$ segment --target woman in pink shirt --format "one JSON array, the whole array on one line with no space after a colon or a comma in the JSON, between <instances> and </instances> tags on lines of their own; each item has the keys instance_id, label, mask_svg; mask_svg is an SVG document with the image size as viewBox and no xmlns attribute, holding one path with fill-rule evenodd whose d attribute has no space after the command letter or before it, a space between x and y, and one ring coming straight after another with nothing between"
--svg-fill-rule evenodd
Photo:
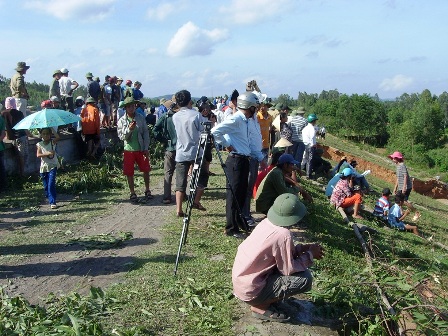
<instances>
[{"instance_id":1,"label":"woman in pink shirt","mask_svg":"<svg viewBox=\"0 0 448 336\"><path fill-rule=\"evenodd\" d=\"M288 228L301 220L306 213L306 209L295 194L286 193L277 197L273 205L268 212L267 218L258 224L250 235L238 248L232 271L232 278L234 295L251 306L251 310L254 317L265 320L284 322L290 320L285 314L278 311L272 304L291 296L311 290L312 276L308 269L313 263L313 259L321 259L323 255L323 248L318 244L311 244L294 246L292 235Z\"/></svg>"}]
</instances>

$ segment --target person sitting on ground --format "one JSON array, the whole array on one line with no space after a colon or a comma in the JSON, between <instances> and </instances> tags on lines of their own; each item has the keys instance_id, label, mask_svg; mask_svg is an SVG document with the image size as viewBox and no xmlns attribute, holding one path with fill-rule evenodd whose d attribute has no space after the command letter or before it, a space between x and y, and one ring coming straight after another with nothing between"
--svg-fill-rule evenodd
<instances>
[{"instance_id":1,"label":"person sitting on ground","mask_svg":"<svg viewBox=\"0 0 448 336\"><path fill-rule=\"evenodd\" d=\"M355 161L354 159L350 161L349 169L350 167L354 176L354 181L355 185L359 185L361 188L361 190L363 190L367 192L370 192L370 186L366 179L365 175L364 175L360 173L356 170L357 164L358 166L356 159Z\"/></svg>"},{"instance_id":2,"label":"person sitting on ground","mask_svg":"<svg viewBox=\"0 0 448 336\"><path fill-rule=\"evenodd\" d=\"M389 224L392 228L396 228L400 230L409 230L416 235L420 235L419 234L417 226L404 223L403 221L410 212L410 208L403 212L402 207L405 201L405 194L401 193L395 194L395 204L391 208L389 212L388 219Z\"/></svg>"},{"instance_id":3,"label":"person sitting on ground","mask_svg":"<svg viewBox=\"0 0 448 336\"><path fill-rule=\"evenodd\" d=\"M84 136L84 140L87 146L87 150L86 157L89 158L95 159L98 148L100 144L100 113L95 101L92 97L88 97L85 102L85 106L81 112L82 133Z\"/></svg>"},{"instance_id":4,"label":"person sitting on ground","mask_svg":"<svg viewBox=\"0 0 448 336\"><path fill-rule=\"evenodd\" d=\"M333 190L332 194L330 198L330 203L336 207L347 208L353 206L354 208L353 218L362 219L364 218L359 214L360 208L362 201L362 197L361 193L353 193L354 181L354 177L350 168L345 168L342 172L340 179L336 184Z\"/></svg>"},{"instance_id":5,"label":"person sitting on ground","mask_svg":"<svg viewBox=\"0 0 448 336\"><path fill-rule=\"evenodd\" d=\"M330 169L332 168L331 163L323 159L322 156L324 152L322 148L321 149L320 147L315 149L315 154L312 159L312 173L314 173L316 178L318 176L316 175L322 176L327 178L329 177Z\"/></svg>"},{"instance_id":6,"label":"person sitting on ground","mask_svg":"<svg viewBox=\"0 0 448 336\"><path fill-rule=\"evenodd\" d=\"M296 194L300 193L305 200L309 202L313 201L312 197L307 193L303 187L302 187L291 178L292 173L298 163L291 154L282 154L280 157L276 168L269 172L259 186L256 197L256 211L261 213L266 214L278 196L285 193L289 193Z\"/></svg>"},{"instance_id":7,"label":"person sitting on ground","mask_svg":"<svg viewBox=\"0 0 448 336\"><path fill-rule=\"evenodd\" d=\"M347 163L347 158L346 156L342 156L340 160L337 165L333 168L331 172L332 176L334 176L342 171L341 167L346 161Z\"/></svg>"},{"instance_id":8,"label":"person sitting on ground","mask_svg":"<svg viewBox=\"0 0 448 336\"><path fill-rule=\"evenodd\" d=\"M389 188L384 188L382 192L382 196L377 200L373 211L373 215L377 217L381 218L387 221L388 220L389 208L390 208L389 197L391 194L391 192Z\"/></svg>"},{"instance_id":9,"label":"person sitting on ground","mask_svg":"<svg viewBox=\"0 0 448 336\"><path fill-rule=\"evenodd\" d=\"M289 321L289 317L284 313L277 310L273 304L288 297L309 291L312 286L312 275L308 268L313 264L313 260L319 260L325 255L322 246L316 243L310 244L299 244L294 247L294 237L288 228L299 222L306 215L306 209L295 194L285 193L276 198L274 203L267 213L267 218L259 223L248 238L239 245L233 266L232 272L233 292L235 296L249 305L254 317L265 320L281 322Z\"/></svg>"},{"instance_id":10,"label":"person sitting on ground","mask_svg":"<svg viewBox=\"0 0 448 336\"><path fill-rule=\"evenodd\" d=\"M284 155L284 151L279 151L272 155L271 159L271 163L265 169L260 171L257 176L257 178L255 184L253 188L253 196L254 200L256 198L256 194L259 186L268 173L277 166L279 158L283 153Z\"/></svg>"}]
</instances>

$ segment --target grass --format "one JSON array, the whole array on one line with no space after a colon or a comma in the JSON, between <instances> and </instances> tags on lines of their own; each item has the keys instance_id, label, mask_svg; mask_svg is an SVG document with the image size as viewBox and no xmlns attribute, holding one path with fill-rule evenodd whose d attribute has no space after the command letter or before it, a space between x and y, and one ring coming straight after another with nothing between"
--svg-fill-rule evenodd
<instances>
[{"instance_id":1,"label":"grass","mask_svg":"<svg viewBox=\"0 0 448 336\"><path fill-rule=\"evenodd\" d=\"M114 298L114 309L100 319L102 335L111 335L114 329L124 335L228 335L236 333L232 328L241 313L241 304L232 296L231 269L239 241L222 234L225 223L225 190L210 190L205 192L202 203L207 209L206 213L194 210L191 219L187 243L184 247L177 276L172 275L182 226L182 220L169 213L162 228L164 238L155 251L150 249L139 257L139 262L128 274L126 280L107 289L107 295ZM379 233L366 238L376 257L374 262L375 280L370 276L358 241L349 227L343 223L338 212L330 207L320 187L305 181L304 185L316 201L308 207L310 213L306 218L308 240L322 242L326 251L325 257L311 268L316 282L308 297L314 301L320 317L345 320L357 319L359 323L358 333L376 335L383 335L382 321L373 282L378 281L397 311L408 309L421 330L430 335L443 334L448 326L433 309L426 307L431 305L442 311L447 311L448 258L447 251L408 233L388 229L367 214L362 223L376 228ZM0 206L4 209L10 203L24 216L30 216L26 225L30 230L14 230L4 234L1 248L19 246L23 244L67 243L73 237L65 232L76 230L76 226L110 210L118 199L123 198L124 189L107 189L101 192L82 194L70 201L63 216L54 216L52 212L41 214L35 211L42 200L40 185L37 181L25 181L18 192L5 196ZM448 238L447 218L448 206L412 192L411 197L423 211L418 226L426 236L433 236L433 240L444 243ZM210 179L209 188L224 186L224 175L215 161L211 169L219 175ZM385 183L369 176L369 180L377 191L383 188ZM162 172L156 169L152 173L156 183L161 182ZM376 197L370 194L365 201L372 208ZM19 255L25 256L34 252L24 249ZM2 253L1 262L11 258ZM117 177L117 182L123 186L123 179Z\"/></svg>"}]
</instances>

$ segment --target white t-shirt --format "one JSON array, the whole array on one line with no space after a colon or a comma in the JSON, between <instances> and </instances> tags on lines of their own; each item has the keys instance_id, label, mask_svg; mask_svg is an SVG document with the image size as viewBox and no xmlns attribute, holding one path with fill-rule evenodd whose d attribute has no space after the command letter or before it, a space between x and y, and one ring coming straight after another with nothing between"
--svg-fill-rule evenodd
<instances>
[{"instance_id":1,"label":"white t-shirt","mask_svg":"<svg viewBox=\"0 0 448 336\"><path fill-rule=\"evenodd\" d=\"M69 77L67 77L63 76L59 81L60 89L61 96L66 96L70 97L73 95L69 94L69 93L72 88L72 84L73 80Z\"/></svg>"}]
</instances>

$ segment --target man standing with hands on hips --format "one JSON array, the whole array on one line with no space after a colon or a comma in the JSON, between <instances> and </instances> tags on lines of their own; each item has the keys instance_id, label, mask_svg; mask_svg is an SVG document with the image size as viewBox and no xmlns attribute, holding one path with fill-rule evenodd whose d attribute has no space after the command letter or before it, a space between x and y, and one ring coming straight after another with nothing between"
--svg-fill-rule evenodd
<instances>
[{"instance_id":1,"label":"man standing with hands on hips","mask_svg":"<svg viewBox=\"0 0 448 336\"><path fill-rule=\"evenodd\" d=\"M244 205L248 187L249 161L251 156L262 158L261 150L257 153L251 153L251 147L249 141L249 130L248 119L253 117L257 111L259 105L259 101L257 96L249 91L239 95L237 99L237 111L212 129L211 132L217 142L227 149L229 153L226 162L225 170L228 178L228 182L234 193L235 199L231 191L227 188L226 205L226 222L225 233L229 236L241 239L246 238L246 235L240 231L240 228L245 229L246 225L238 212L238 206L241 211ZM261 169L265 167L264 161L261 161Z\"/></svg>"},{"instance_id":2,"label":"man standing with hands on hips","mask_svg":"<svg viewBox=\"0 0 448 336\"><path fill-rule=\"evenodd\" d=\"M151 169L148 150L149 146L149 131L146 124L145 118L141 115L135 113L136 104L137 102L131 97L129 97L124 100L123 106L127 112L122 116L118 122L117 129L118 137L124 141L123 162L123 172L128 181L130 192L130 201L135 203L138 199L134 187L134 164L137 163L140 171L143 172L143 176L145 185L145 196L146 200L152 199L153 197L149 188L150 177L149 173Z\"/></svg>"}]
</instances>

